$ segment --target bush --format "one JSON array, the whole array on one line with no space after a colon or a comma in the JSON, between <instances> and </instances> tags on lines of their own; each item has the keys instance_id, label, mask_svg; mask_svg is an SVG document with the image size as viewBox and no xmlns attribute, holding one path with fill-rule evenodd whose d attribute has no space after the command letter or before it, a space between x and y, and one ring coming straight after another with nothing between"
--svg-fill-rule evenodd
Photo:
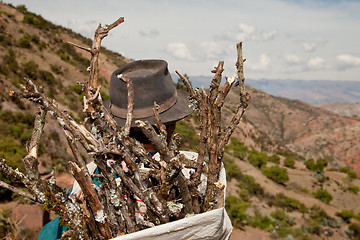
<instances>
[{"instance_id":1,"label":"bush","mask_svg":"<svg viewBox=\"0 0 360 240\"><path fill-rule=\"evenodd\" d=\"M284 162L284 166L288 167L289 168L295 168L294 165L295 167L295 162L294 157L289 156L285 158Z\"/></svg>"},{"instance_id":2,"label":"bush","mask_svg":"<svg viewBox=\"0 0 360 240\"><path fill-rule=\"evenodd\" d=\"M82 87L81 85L77 84L75 85L73 85L69 86L69 89L75 93L79 95L83 92Z\"/></svg>"},{"instance_id":3,"label":"bush","mask_svg":"<svg viewBox=\"0 0 360 240\"><path fill-rule=\"evenodd\" d=\"M314 197L325 203L329 204L332 199L333 199L333 196L325 190L321 189L319 189L319 190L314 193L313 192Z\"/></svg>"},{"instance_id":4,"label":"bush","mask_svg":"<svg viewBox=\"0 0 360 240\"><path fill-rule=\"evenodd\" d=\"M27 35L25 35L19 39L18 42L19 47L26 48L31 48L30 40L29 39Z\"/></svg>"},{"instance_id":5,"label":"bush","mask_svg":"<svg viewBox=\"0 0 360 240\"><path fill-rule=\"evenodd\" d=\"M225 201L225 207L230 218L234 226L241 226L243 225L243 221L246 220L247 216L246 211L250 204L245 202L241 199L238 198L234 196L228 196Z\"/></svg>"},{"instance_id":6,"label":"bush","mask_svg":"<svg viewBox=\"0 0 360 240\"><path fill-rule=\"evenodd\" d=\"M237 178L238 182L237 186L239 189L238 194L239 192L240 197L245 201L250 201L249 196L253 195L258 196L258 197L263 195L264 194L264 190L259 184L255 182L254 178L251 176L240 173Z\"/></svg>"},{"instance_id":7,"label":"bush","mask_svg":"<svg viewBox=\"0 0 360 240\"><path fill-rule=\"evenodd\" d=\"M241 171L239 167L234 163L230 163L225 165L226 175L229 180L234 179L232 178L238 179L240 174L241 174Z\"/></svg>"},{"instance_id":8,"label":"bush","mask_svg":"<svg viewBox=\"0 0 360 240\"><path fill-rule=\"evenodd\" d=\"M51 71L56 74L61 75L63 75L64 74L62 70L61 66L53 64L51 64L50 67L51 67Z\"/></svg>"},{"instance_id":9,"label":"bush","mask_svg":"<svg viewBox=\"0 0 360 240\"><path fill-rule=\"evenodd\" d=\"M192 116L188 116L188 117L176 123L175 133L179 133L181 137L180 145L179 148L182 149L189 149L195 151L196 151L199 146L199 141L200 141L199 137L196 133L195 129L186 121Z\"/></svg>"},{"instance_id":10,"label":"bush","mask_svg":"<svg viewBox=\"0 0 360 240\"><path fill-rule=\"evenodd\" d=\"M44 81L48 84L53 84L55 82L55 78L53 74L50 72L44 70L40 70L39 73L39 78Z\"/></svg>"},{"instance_id":11,"label":"bush","mask_svg":"<svg viewBox=\"0 0 360 240\"><path fill-rule=\"evenodd\" d=\"M345 173L349 176L348 177L352 178L353 179L357 178L357 174L349 169L349 167L344 167L340 169L340 172Z\"/></svg>"},{"instance_id":12,"label":"bush","mask_svg":"<svg viewBox=\"0 0 360 240\"><path fill-rule=\"evenodd\" d=\"M318 171L323 172L325 167L327 166L328 162L326 159L322 158L321 158L316 161L313 159L307 159L309 160L305 161L305 165L309 170L314 171Z\"/></svg>"},{"instance_id":13,"label":"bush","mask_svg":"<svg viewBox=\"0 0 360 240\"><path fill-rule=\"evenodd\" d=\"M270 231L274 229L275 227L275 221L271 218L267 216L263 216L258 210L257 212L256 210L255 215L253 218L249 219L248 224L253 227L259 228L266 231Z\"/></svg>"},{"instance_id":14,"label":"bush","mask_svg":"<svg viewBox=\"0 0 360 240\"><path fill-rule=\"evenodd\" d=\"M100 93L103 101L105 101L111 98L110 97L110 96L104 92L102 90Z\"/></svg>"},{"instance_id":15,"label":"bush","mask_svg":"<svg viewBox=\"0 0 360 240\"><path fill-rule=\"evenodd\" d=\"M310 209L310 218L317 222L319 222L323 219L330 219L330 217L325 211L325 210L320 207L316 205L313 205Z\"/></svg>"},{"instance_id":16,"label":"bush","mask_svg":"<svg viewBox=\"0 0 360 240\"><path fill-rule=\"evenodd\" d=\"M35 62L31 60L32 61L27 62L22 65L24 73L25 73L27 77L33 80L36 80L38 76L39 70L38 71L38 66Z\"/></svg>"},{"instance_id":17,"label":"bush","mask_svg":"<svg viewBox=\"0 0 360 240\"><path fill-rule=\"evenodd\" d=\"M0 157L5 158L9 166L13 167L14 168L18 168L23 169L22 159L26 156L26 152L24 146L20 143L12 136L9 135L5 137L0 139Z\"/></svg>"},{"instance_id":18,"label":"bush","mask_svg":"<svg viewBox=\"0 0 360 240\"><path fill-rule=\"evenodd\" d=\"M82 56L77 53L74 47L67 43L63 43L57 53L63 61L68 62L74 65L76 64L73 61L77 62L79 67L80 67L82 70L83 68L85 73L87 68L90 64L90 60L88 59L83 58Z\"/></svg>"},{"instance_id":19,"label":"bush","mask_svg":"<svg viewBox=\"0 0 360 240\"><path fill-rule=\"evenodd\" d=\"M3 239L7 239L6 237L8 233L12 230L12 223L10 219L11 211L10 209L0 209L0 238Z\"/></svg>"},{"instance_id":20,"label":"bush","mask_svg":"<svg viewBox=\"0 0 360 240\"><path fill-rule=\"evenodd\" d=\"M278 164L280 163L280 157L276 154L273 155L269 157L268 156L268 161L271 162Z\"/></svg>"},{"instance_id":21,"label":"bush","mask_svg":"<svg viewBox=\"0 0 360 240\"><path fill-rule=\"evenodd\" d=\"M266 164L268 159L268 157L266 153L259 152L254 150L249 153L248 158L249 163L258 168L260 168L267 165Z\"/></svg>"},{"instance_id":22,"label":"bush","mask_svg":"<svg viewBox=\"0 0 360 240\"><path fill-rule=\"evenodd\" d=\"M288 177L287 169L277 166L272 166L270 167L265 167L262 169L262 173L267 177L272 180L278 183L283 184L289 180L289 175Z\"/></svg>"},{"instance_id":23,"label":"bush","mask_svg":"<svg viewBox=\"0 0 360 240\"><path fill-rule=\"evenodd\" d=\"M11 48L7 51L9 52L3 57L4 63L5 66L6 64L7 69L15 73L16 73L19 68L19 66L16 60L16 55L15 51Z\"/></svg>"},{"instance_id":24,"label":"bush","mask_svg":"<svg viewBox=\"0 0 360 240\"><path fill-rule=\"evenodd\" d=\"M354 214L353 210L342 210L341 212L337 212L336 215L337 216L341 217L346 223L350 223L351 218L354 218L355 216L355 212Z\"/></svg>"},{"instance_id":25,"label":"bush","mask_svg":"<svg viewBox=\"0 0 360 240\"><path fill-rule=\"evenodd\" d=\"M233 137L231 137L231 140L229 144L225 147L225 151L229 154L234 156L242 160L245 158L248 152L248 148L243 144L245 143L240 142L237 138Z\"/></svg>"},{"instance_id":26,"label":"bush","mask_svg":"<svg viewBox=\"0 0 360 240\"><path fill-rule=\"evenodd\" d=\"M305 205L299 201L299 200L288 197L281 193L279 193L273 198L272 198L268 201L268 205L270 206L274 206L279 207L287 211L298 211L303 213L307 211L307 209Z\"/></svg>"},{"instance_id":27,"label":"bush","mask_svg":"<svg viewBox=\"0 0 360 240\"><path fill-rule=\"evenodd\" d=\"M349 191L355 194L357 194L360 190L360 188L357 186L349 186L348 189Z\"/></svg>"},{"instance_id":28,"label":"bush","mask_svg":"<svg viewBox=\"0 0 360 240\"><path fill-rule=\"evenodd\" d=\"M360 225L357 223L353 223L349 226L349 230L352 231L352 237L355 239L360 239Z\"/></svg>"}]
</instances>

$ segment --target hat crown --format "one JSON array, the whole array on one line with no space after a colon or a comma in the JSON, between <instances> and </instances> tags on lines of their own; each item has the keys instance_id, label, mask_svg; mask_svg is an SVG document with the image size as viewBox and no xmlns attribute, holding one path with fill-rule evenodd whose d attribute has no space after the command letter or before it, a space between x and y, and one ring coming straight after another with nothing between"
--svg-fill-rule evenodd
<instances>
[{"instance_id":1,"label":"hat crown","mask_svg":"<svg viewBox=\"0 0 360 240\"><path fill-rule=\"evenodd\" d=\"M128 92L126 83L119 78L119 74L131 79L134 91L134 118L141 118L153 115L152 110L154 101L158 104L163 106L161 111L165 111L177 102L176 90L170 75L167 62L162 60L141 60L132 62L121 67L114 71L111 77L110 86L110 90L111 112L115 115L122 118L126 117L128 100Z\"/></svg>"}]
</instances>

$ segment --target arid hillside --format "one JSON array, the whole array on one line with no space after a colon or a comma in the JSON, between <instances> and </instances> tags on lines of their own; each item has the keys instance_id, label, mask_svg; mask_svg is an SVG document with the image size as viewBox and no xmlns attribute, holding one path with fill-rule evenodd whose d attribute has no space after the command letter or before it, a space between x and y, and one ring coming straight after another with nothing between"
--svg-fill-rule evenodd
<instances>
[{"instance_id":1,"label":"arid hillside","mask_svg":"<svg viewBox=\"0 0 360 240\"><path fill-rule=\"evenodd\" d=\"M266 146L270 149L275 149L283 151L289 151L299 156L304 160L311 158L325 158L329 160L329 164L333 167L343 167L347 164L352 167L359 175L360 171L359 166L360 145L358 144L360 139L359 135L360 123L357 117L351 117L341 116L327 110L307 104L298 100L291 100L272 96L260 90L249 88L252 99L245 115L245 122L249 124L257 133L257 138L263 147Z\"/></svg>"}]
</instances>

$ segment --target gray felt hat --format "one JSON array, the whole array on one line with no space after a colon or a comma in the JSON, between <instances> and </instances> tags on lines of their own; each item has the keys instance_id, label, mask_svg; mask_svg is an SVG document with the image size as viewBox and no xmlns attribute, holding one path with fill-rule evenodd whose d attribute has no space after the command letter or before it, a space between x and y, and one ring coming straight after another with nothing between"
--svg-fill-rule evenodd
<instances>
[{"instance_id":1,"label":"gray felt hat","mask_svg":"<svg viewBox=\"0 0 360 240\"><path fill-rule=\"evenodd\" d=\"M134 120L131 127L136 127L134 121L137 120L147 121L154 126L156 123L153 113L154 100L159 106L160 118L164 124L180 120L192 113L192 109L189 108L189 102L185 91L176 89L174 83L168 70L168 65L166 61L160 60L140 60L132 62L121 67L114 71L111 76L110 87L110 100L104 103L105 107L109 110L113 117L120 126L124 126L127 115L128 94L126 83L117 77L121 74L132 80L134 92L134 109L133 114Z\"/></svg>"}]
</instances>

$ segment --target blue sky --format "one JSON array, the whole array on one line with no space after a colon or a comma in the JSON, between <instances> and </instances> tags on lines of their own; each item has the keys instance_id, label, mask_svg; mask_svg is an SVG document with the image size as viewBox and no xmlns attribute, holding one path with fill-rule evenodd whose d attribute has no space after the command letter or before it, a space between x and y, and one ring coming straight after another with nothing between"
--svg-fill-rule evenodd
<instances>
[{"instance_id":1,"label":"blue sky","mask_svg":"<svg viewBox=\"0 0 360 240\"><path fill-rule=\"evenodd\" d=\"M169 62L170 71L178 70L189 75L202 75L211 76L210 72L220 59L225 61L225 76L233 76L236 57L236 43L243 40L244 56L247 60L245 64L245 77L254 79L344 80L360 81L360 1L331 0L305 1L297 0L190 0L104 0L100 1L68 0L57 1L41 0L4 0L14 5L25 4L29 10L36 13L57 24L62 25L91 38L98 24L110 24L122 15L126 21L115 29L103 40L103 45L132 59L140 59L157 58L164 59Z\"/></svg>"}]
</instances>

